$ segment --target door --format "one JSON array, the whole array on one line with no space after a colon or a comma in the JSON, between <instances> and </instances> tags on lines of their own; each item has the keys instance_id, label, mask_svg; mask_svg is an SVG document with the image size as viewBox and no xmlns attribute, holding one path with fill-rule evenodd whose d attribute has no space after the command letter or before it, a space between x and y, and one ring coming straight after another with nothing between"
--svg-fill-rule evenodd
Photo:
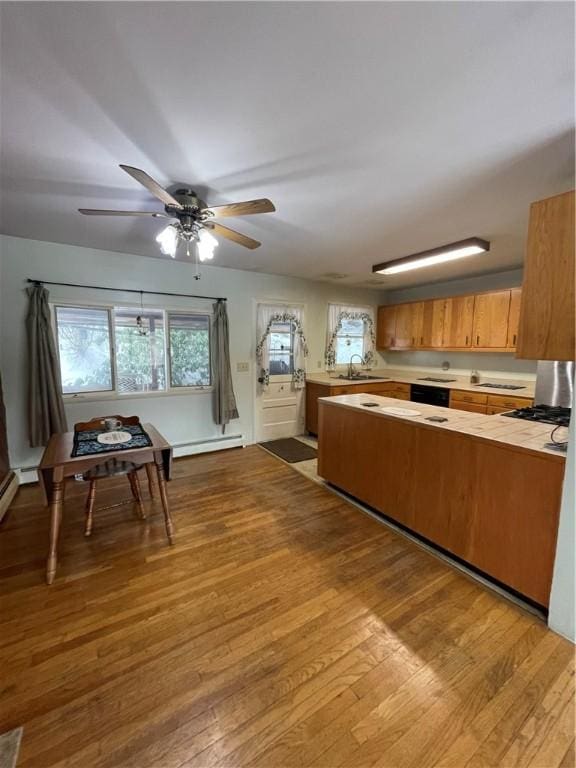
<instances>
[{"instance_id":1,"label":"door","mask_svg":"<svg viewBox=\"0 0 576 768\"><path fill-rule=\"evenodd\" d=\"M419 339L419 346L424 347L441 347L443 342L446 302L445 298L436 300L426 301L423 303L422 322L422 330Z\"/></svg>"},{"instance_id":2,"label":"door","mask_svg":"<svg viewBox=\"0 0 576 768\"><path fill-rule=\"evenodd\" d=\"M257 383L255 410L255 438L257 442L289 437L304 433L304 389L294 389L293 382L296 337L294 324L289 322L274 322L267 337L269 361L269 382L267 386L262 386L261 381Z\"/></svg>"},{"instance_id":3,"label":"door","mask_svg":"<svg viewBox=\"0 0 576 768\"><path fill-rule=\"evenodd\" d=\"M396 306L380 306L378 309L377 336L377 349L386 349L394 347L395 341L396 315Z\"/></svg>"},{"instance_id":4,"label":"door","mask_svg":"<svg viewBox=\"0 0 576 768\"><path fill-rule=\"evenodd\" d=\"M511 290L510 307L509 312L507 336L507 342L506 346L509 348L516 348L518 335L521 297L521 288L516 288Z\"/></svg>"},{"instance_id":5,"label":"door","mask_svg":"<svg viewBox=\"0 0 576 768\"><path fill-rule=\"evenodd\" d=\"M509 311L510 307L510 290L476 295L474 307L473 340L472 347L491 348L505 348L507 344Z\"/></svg>"},{"instance_id":6,"label":"door","mask_svg":"<svg viewBox=\"0 0 576 768\"><path fill-rule=\"evenodd\" d=\"M445 314L444 336L442 346L450 348L465 348L470 347L472 343L472 339L474 308L475 296L469 296L451 297L446 300L445 310Z\"/></svg>"}]
</instances>

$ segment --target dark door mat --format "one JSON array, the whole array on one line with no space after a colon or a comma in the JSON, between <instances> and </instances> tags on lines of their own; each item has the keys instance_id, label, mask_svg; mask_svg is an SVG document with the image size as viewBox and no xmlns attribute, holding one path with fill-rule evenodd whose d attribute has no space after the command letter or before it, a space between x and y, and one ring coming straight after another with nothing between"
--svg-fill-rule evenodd
<instances>
[{"instance_id":1,"label":"dark door mat","mask_svg":"<svg viewBox=\"0 0 576 768\"><path fill-rule=\"evenodd\" d=\"M317 450L294 438L285 438L269 441L259 443L259 445L271 453L279 457L289 463L295 463L309 460L317 458Z\"/></svg>"}]
</instances>

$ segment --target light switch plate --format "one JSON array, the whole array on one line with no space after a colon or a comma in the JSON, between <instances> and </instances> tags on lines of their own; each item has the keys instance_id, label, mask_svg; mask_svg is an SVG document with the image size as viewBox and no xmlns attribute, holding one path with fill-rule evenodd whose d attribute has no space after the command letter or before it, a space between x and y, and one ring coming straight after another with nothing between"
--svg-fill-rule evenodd
<instances>
[{"instance_id":1,"label":"light switch plate","mask_svg":"<svg viewBox=\"0 0 576 768\"><path fill-rule=\"evenodd\" d=\"M249 363L247 362L237 362L237 364L236 368L237 372L248 372L249 370Z\"/></svg>"}]
</instances>

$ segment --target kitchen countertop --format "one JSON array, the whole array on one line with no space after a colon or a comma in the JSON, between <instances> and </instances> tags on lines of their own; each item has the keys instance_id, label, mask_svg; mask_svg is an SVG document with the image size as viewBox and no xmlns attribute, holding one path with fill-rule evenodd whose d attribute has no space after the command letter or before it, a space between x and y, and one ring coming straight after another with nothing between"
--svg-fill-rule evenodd
<instances>
[{"instance_id":1,"label":"kitchen countertop","mask_svg":"<svg viewBox=\"0 0 576 768\"><path fill-rule=\"evenodd\" d=\"M330 374L321 372L309 374L306 378L306 382L321 384L328 386L359 386L364 384L385 383L390 383L394 382L446 388L466 391L470 391L496 395L506 395L514 397L534 398L535 381L487 377L486 381L501 384L515 384L523 388L514 390L479 386L470 384L468 376L451 375L448 371L437 374L416 371L412 372L390 369L384 370L380 369L367 372L376 378L366 380L352 381L337 378L338 374ZM455 381L435 382L420 380L427 376L435 376L455 379ZM382 378L378 378L381 373Z\"/></svg>"},{"instance_id":2,"label":"kitchen countertop","mask_svg":"<svg viewBox=\"0 0 576 768\"><path fill-rule=\"evenodd\" d=\"M538 454L543 454L561 461L565 460L565 454L545 447L545 443L549 442L553 425L526 421L500 415L487 415L368 394L352 394L321 398L321 402L331 406L355 409L378 418L391 418L420 424L424 427L437 429L452 430L484 440L493 441ZM419 411L421 415L415 416L400 416L387 413L381 409L387 406L412 409ZM558 441L568 440L568 428L562 427L557 430L554 438ZM449 421L439 423L426 421L427 416L445 416ZM377 402L380 407L366 408L361 405L367 402Z\"/></svg>"}]
</instances>

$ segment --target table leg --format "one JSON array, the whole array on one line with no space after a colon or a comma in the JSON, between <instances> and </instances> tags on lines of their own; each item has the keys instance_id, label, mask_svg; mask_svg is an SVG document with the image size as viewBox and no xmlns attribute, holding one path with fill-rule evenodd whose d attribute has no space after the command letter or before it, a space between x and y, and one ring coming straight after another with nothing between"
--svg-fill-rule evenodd
<instances>
[{"instance_id":1,"label":"table leg","mask_svg":"<svg viewBox=\"0 0 576 768\"><path fill-rule=\"evenodd\" d=\"M52 485L50 501L50 529L49 552L47 561L46 580L49 585L53 583L55 577L57 565L57 550L59 530L61 524L64 493L64 480L59 481L53 481Z\"/></svg>"},{"instance_id":2,"label":"table leg","mask_svg":"<svg viewBox=\"0 0 576 768\"><path fill-rule=\"evenodd\" d=\"M149 494L152 499L155 497L154 486L154 469L153 464L147 462L145 466L147 475L148 483Z\"/></svg>"},{"instance_id":3,"label":"table leg","mask_svg":"<svg viewBox=\"0 0 576 768\"><path fill-rule=\"evenodd\" d=\"M169 509L164 468L162 461L161 460L156 463L157 476L159 489L164 515L167 536L170 544L173 544L173 537L174 529Z\"/></svg>"}]
</instances>

